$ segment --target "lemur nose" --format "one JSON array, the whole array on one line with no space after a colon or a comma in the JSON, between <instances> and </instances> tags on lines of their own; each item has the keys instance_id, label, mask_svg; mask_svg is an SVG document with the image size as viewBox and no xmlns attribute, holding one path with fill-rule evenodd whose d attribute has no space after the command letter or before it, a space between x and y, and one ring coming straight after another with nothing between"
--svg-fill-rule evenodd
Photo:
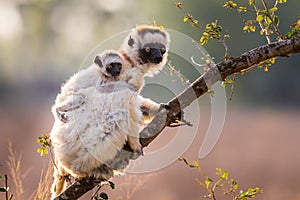
<instances>
[{"instance_id":1,"label":"lemur nose","mask_svg":"<svg viewBox=\"0 0 300 200\"><path fill-rule=\"evenodd\" d=\"M162 61L162 57L161 56L157 56L153 58L154 62L157 63L161 62Z\"/></svg>"}]
</instances>

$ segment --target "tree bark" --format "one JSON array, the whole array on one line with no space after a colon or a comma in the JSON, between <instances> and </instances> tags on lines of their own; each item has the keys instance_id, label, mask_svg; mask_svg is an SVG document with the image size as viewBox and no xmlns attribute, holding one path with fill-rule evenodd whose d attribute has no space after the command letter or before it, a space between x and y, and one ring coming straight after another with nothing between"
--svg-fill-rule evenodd
<instances>
[{"instance_id":1,"label":"tree bark","mask_svg":"<svg viewBox=\"0 0 300 200\"><path fill-rule=\"evenodd\" d=\"M221 62L217 64L202 75L187 88L184 91L168 102L170 109L166 112L165 110L161 110L148 126L143 129L140 134L140 141L143 147L148 146L161 132L164 128L172 122L174 118L180 111L188 106L199 97L207 92L212 85L221 79L224 80L230 75L241 72L243 70L251 69L256 65L271 58L278 57L289 57L291 54L300 53L300 36L292 39L288 39L276 42L253 49L241 55L230 60ZM88 178L79 180L74 183L54 200L60 200L67 199L72 200L77 199L100 183L92 178ZM128 160L132 159L132 154L127 151L121 151L114 160L114 168L124 168L124 162L128 164ZM220 78L216 78L216 73L219 73ZM122 163L122 166L118 166L118 163Z\"/></svg>"}]
</instances>

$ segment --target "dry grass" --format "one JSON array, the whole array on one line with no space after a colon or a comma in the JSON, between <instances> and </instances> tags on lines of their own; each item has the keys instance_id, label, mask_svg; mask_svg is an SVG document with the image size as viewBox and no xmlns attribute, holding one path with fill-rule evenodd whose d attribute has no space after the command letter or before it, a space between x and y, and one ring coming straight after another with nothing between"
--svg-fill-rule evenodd
<instances>
[{"instance_id":1,"label":"dry grass","mask_svg":"<svg viewBox=\"0 0 300 200\"><path fill-rule=\"evenodd\" d=\"M12 193L13 193L15 199L24 199L24 189L23 184L22 182L27 173L26 173L22 175L21 170L21 161L22 155L16 155L18 154L14 151L13 150L12 144L9 142L8 144L8 148L9 152L8 159L7 163L11 180L12 189Z\"/></svg>"},{"instance_id":2,"label":"dry grass","mask_svg":"<svg viewBox=\"0 0 300 200\"><path fill-rule=\"evenodd\" d=\"M45 170L42 170L39 183L38 186L37 191L35 195L34 200L41 200L50 199L51 195L51 189L53 173L53 166L51 162L50 162L48 166L48 168L46 172L43 171Z\"/></svg>"},{"instance_id":3,"label":"dry grass","mask_svg":"<svg viewBox=\"0 0 300 200\"><path fill-rule=\"evenodd\" d=\"M21 154L19 155L14 151L11 143L8 143L8 147L9 153L8 158L7 165L9 169L9 176L11 181L9 183L11 186L11 192L13 195L13 199L21 200L22 199L26 199L25 196L23 183L23 179L25 178L29 171L25 172L27 173L22 174L21 169L21 164L22 156ZM50 162L46 172L45 173L42 169L38 186L36 193L32 194L30 198L27 199L39 200L43 200L50 199L51 195L51 187L53 172L53 166L51 162Z\"/></svg>"}]
</instances>

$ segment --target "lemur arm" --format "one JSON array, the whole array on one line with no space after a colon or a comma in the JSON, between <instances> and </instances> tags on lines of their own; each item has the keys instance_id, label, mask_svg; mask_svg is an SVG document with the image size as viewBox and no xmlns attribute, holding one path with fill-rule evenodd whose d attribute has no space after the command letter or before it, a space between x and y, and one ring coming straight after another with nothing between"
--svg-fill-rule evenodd
<instances>
[{"instance_id":1,"label":"lemur arm","mask_svg":"<svg viewBox=\"0 0 300 200\"><path fill-rule=\"evenodd\" d=\"M125 82L126 81L118 81L114 82L110 82L104 83L98 86L97 87L98 92L103 93L111 93L125 89L127 89L134 90L134 86Z\"/></svg>"},{"instance_id":2,"label":"lemur arm","mask_svg":"<svg viewBox=\"0 0 300 200\"><path fill-rule=\"evenodd\" d=\"M62 101L59 101L55 107L56 116L57 116L59 120L65 123L66 123L68 119L65 115L65 113L78 108L83 104L85 103L85 96L82 94L72 94L68 95L65 95Z\"/></svg>"},{"instance_id":3,"label":"lemur arm","mask_svg":"<svg viewBox=\"0 0 300 200\"><path fill-rule=\"evenodd\" d=\"M139 97L140 99L141 104L141 108L144 118L144 120L148 120L155 116L157 113L161 108L161 104L159 104L148 98L145 98L140 95Z\"/></svg>"}]
</instances>

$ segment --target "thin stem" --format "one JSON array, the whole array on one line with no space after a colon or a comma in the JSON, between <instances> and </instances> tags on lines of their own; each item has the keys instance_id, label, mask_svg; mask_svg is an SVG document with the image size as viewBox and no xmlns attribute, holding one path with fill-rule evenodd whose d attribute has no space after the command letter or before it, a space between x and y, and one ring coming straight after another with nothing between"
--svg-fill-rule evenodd
<instances>
[{"instance_id":1,"label":"thin stem","mask_svg":"<svg viewBox=\"0 0 300 200\"><path fill-rule=\"evenodd\" d=\"M266 11L267 18L268 16L271 21L273 27L276 33L279 37L281 40L282 38L282 36L279 30L272 17L270 14L268 7L265 1L266 0L262 0L262 3Z\"/></svg>"},{"instance_id":2,"label":"thin stem","mask_svg":"<svg viewBox=\"0 0 300 200\"><path fill-rule=\"evenodd\" d=\"M5 190L6 196L6 200L9 200L8 189L8 177L5 173Z\"/></svg>"},{"instance_id":3,"label":"thin stem","mask_svg":"<svg viewBox=\"0 0 300 200\"><path fill-rule=\"evenodd\" d=\"M233 80L232 78L233 82L231 86L231 91L229 99L230 102L232 99L235 88L236 72L233 76Z\"/></svg>"},{"instance_id":4,"label":"thin stem","mask_svg":"<svg viewBox=\"0 0 300 200\"><path fill-rule=\"evenodd\" d=\"M256 11L256 16L260 15L259 14L258 7L257 9L256 3L254 0L253 5L253 6ZM271 42L270 38L265 31L264 34L266 38L268 44L272 43ZM266 29L265 28L262 22L260 22L262 21L258 22L261 29L262 30Z\"/></svg>"},{"instance_id":5,"label":"thin stem","mask_svg":"<svg viewBox=\"0 0 300 200\"><path fill-rule=\"evenodd\" d=\"M183 12L184 12L186 16L187 16L189 20L196 28L201 29L201 28L196 22L195 24L195 20L191 14L188 13L190 12L187 12L184 8L176 6L178 7L176 8L178 8Z\"/></svg>"},{"instance_id":6,"label":"thin stem","mask_svg":"<svg viewBox=\"0 0 300 200\"><path fill-rule=\"evenodd\" d=\"M201 28L196 22L195 24L195 20L192 15L183 8L180 6L175 6L178 8L183 12L185 13L185 14L188 18L188 19L193 25L194 26L198 29L201 30ZM225 54L224 57L227 58L228 56L228 47L226 43L225 44L225 40L226 39L222 40L220 38L216 39L216 40L222 44L225 50Z\"/></svg>"},{"instance_id":7,"label":"thin stem","mask_svg":"<svg viewBox=\"0 0 300 200\"><path fill-rule=\"evenodd\" d=\"M226 62L229 58L228 51L229 49L225 41L225 37L223 40L219 39L218 41L223 45L225 51L225 55L224 56Z\"/></svg>"},{"instance_id":8,"label":"thin stem","mask_svg":"<svg viewBox=\"0 0 300 200\"><path fill-rule=\"evenodd\" d=\"M180 78L182 82L188 85L189 85L191 84L189 80L184 77L179 70L176 70L174 66L173 66L171 61L168 61L166 66L168 66L172 72L174 72L178 78Z\"/></svg>"},{"instance_id":9,"label":"thin stem","mask_svg":"<svg viewBox=\"0 0 300 200\"><path fill-rule=\"evenodd\" d=\"M93 195L92 194L91 200L96 196L94 195L98 195L97 194L100 190L102 187L102 186L103 185L99 184L97 189Z\"/></svg>"}]
</instances>

